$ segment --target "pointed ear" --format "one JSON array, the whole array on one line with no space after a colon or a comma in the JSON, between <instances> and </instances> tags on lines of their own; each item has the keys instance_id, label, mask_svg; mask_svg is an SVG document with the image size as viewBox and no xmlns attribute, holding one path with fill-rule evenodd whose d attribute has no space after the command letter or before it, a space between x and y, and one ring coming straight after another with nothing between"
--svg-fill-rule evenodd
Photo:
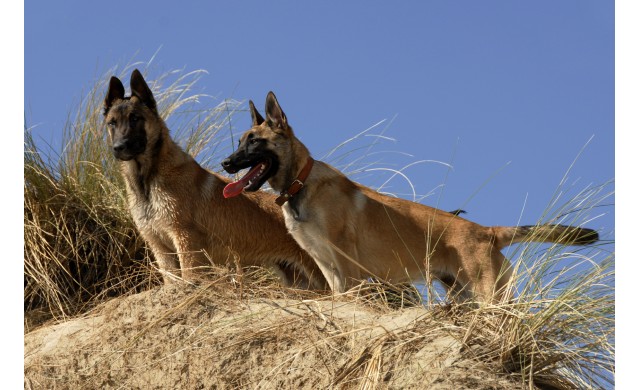
<instances>
[{"instance_id":1,"label":"pointed ear","mask_svg":"<svg viewBox=\"0 0 640 390\"><path fill-rule=\"evenodd\" d=\"M109 85L108 90L104 102L104 116L111 107L114 101L119 99L123 99L125 94L124 86L120 80L116 77L112 75Z\"/></svg>"},{"instance_id":2,"label":"pointed ear","mask_svg":"<svg viewBox=\"0 0 640 390\"><path fill-rule=\"evenodd\" d=\"M270 126L284 130L288 129L288 125L286 116L279 105L274 93L270 91L267 96L265 107L266 116Z\"/></svg>"},{"instance_id":3,"label":"pointed ear","mask_svg":"<svg viewBox=\"0 0 640 390\"><path fill-rule=\"evenodd\" d=\"M148 86L139 70L135 69L132 73L130 83L132 96L136 96L143 104L153 111L157 112L156 102L153 96L152 92Z\"/></svg>"},{"instance_id":4,"label":"pointed ear","mask_svg":"<svg viewBox=\"0 0 640 390\"><path fill-rule=\"evenodd\" d=\"M255 107L254 103L250 100L249 99L249 103L252 120L252 126L258 126L262 124L265 120L257 110Z\"/></svg>"}]
</instances>

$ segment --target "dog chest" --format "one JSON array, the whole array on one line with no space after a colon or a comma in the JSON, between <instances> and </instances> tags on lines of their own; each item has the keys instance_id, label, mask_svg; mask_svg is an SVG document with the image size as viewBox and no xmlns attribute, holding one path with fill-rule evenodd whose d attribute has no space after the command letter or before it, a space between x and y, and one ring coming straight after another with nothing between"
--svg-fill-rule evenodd
<instances>
[{"instance_id":1,"label":"dog chest","mask_svg":"<svg viewBox=\"0 0 640 390\"><path fill-rule=\"evenodd\" d=\"M164 221L171 220L176 217L176 208L177 204L175 198L161 187L156 186L152 186L152 190L148 198L144 198L133 194L129 195L130 210L135 221L141 225L154 224L162 225Z\"/></svg>"}]
</instances>

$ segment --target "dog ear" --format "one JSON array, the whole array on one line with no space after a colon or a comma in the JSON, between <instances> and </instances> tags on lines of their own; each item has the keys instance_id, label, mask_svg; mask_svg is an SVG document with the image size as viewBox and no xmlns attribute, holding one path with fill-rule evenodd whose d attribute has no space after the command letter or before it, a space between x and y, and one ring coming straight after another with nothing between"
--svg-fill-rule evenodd
<instances>
[{"instance_id":1,"label":"dog ear","mask_svg":"<svg viewBox=\"0 0 640 390\"><path fill-rule=\"evenodd\" d=\"M254 103L250 100L249 99L249 103L252 120L252 126L258 126L262 124L265 120L263 118L255 107Z\"/></svg>"},{"instance_id":2,"label":"dog ear","mask_svg":"<svg viewBox=\"0 0 640 390\"><path fill-rule=\"evenodd\" d=\"M124 98L125 92L124 87L121 81L116 77L112 75L109 85L108 90L104 102L104 116L106 114L113 104L114 100L122 99Z\"/></svg>"},{"instance_id":3,"label":"dog ear","mask_svg":"<svg viewBox=\"0 0 640 390\"><path fill-rule=\"evenodd\" d=\"M288 129L288 125L286 116L282 110L276 98L274 93L270 91L267 96L265 107L268 125L269 124L277 133L279 129L281 131L285 131Z\"/></svg>"},{"instance_id":4,"label":"dog ear","mask_svg":"<svg viewBox=\"0 0 640 390\"><path fill-rule=\"evenodd\" d=\"M135 69L132 73L130 83L132 96L136 96L143 104L153 111L157 113L156 101L153 96L152 92L148 86L139 70Z\"/></svg>"}]
</instances>

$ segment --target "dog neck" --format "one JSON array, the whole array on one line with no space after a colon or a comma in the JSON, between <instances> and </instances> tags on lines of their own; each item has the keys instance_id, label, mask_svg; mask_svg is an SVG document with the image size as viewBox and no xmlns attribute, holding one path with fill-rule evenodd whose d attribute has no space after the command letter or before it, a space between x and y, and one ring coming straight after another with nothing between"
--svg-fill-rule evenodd
<instances>
[{"instance_id":1,"label":"dog neck","mask_svg":"<svg viewBox=\"0 0 640 390\"><path fill-rule=\"evenodd\" d=\"M121 162L123 174L129 191L139 201L150 201L150 196L151 184L155 179L158 171L161 165L182 163L186 154L175 143L170 136L167 128L164 125L154 143L148 148L146 152L129 161Z\"/></svg>"},{"instance_id":2,"label":"dog neck","mask_svg":"<svg viewBox=\"0 0 640 390\"><path fill-rule=\"evenodd\" d=\"M314 164L314 159L309 155L306 163L298 175L292 182L289 187L281 192L278 198L276 198L276 203L281 206L288 201L302 189L306 180L309 175Z\"/></svg>"}]
</instances>

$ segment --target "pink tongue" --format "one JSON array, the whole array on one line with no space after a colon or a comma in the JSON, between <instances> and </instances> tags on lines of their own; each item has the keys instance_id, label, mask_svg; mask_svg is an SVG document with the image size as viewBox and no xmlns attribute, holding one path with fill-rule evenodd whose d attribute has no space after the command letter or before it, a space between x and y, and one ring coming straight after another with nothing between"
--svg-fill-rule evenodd
<instances>
[{"instance_id":1,"label":"pink tongue","mask_svg":"<svg viewBox=\"0 0 640 390\"><path fill-rule=\"evenodd\" d=\"M223 196L226 198L234 197L242 193L244 189L249 183L249 181L253 179L264 165L265 164L261 163L249 170L249 172L240 179L238 181L230 183L226 185L223 191Z\"/></svg>"},{"instance_id":2,"label":"pink tongue","mask_svg":"<svg viewBox=\"0 0 640 390\"><path fill-rule=\"evenodd\" d=\"M236 181L238 182L233 182L226 185L223 191L223 196L226 198L234 197L238 195L243 192L245 185L240 181Z\"/></svg>"}]
</instances>

